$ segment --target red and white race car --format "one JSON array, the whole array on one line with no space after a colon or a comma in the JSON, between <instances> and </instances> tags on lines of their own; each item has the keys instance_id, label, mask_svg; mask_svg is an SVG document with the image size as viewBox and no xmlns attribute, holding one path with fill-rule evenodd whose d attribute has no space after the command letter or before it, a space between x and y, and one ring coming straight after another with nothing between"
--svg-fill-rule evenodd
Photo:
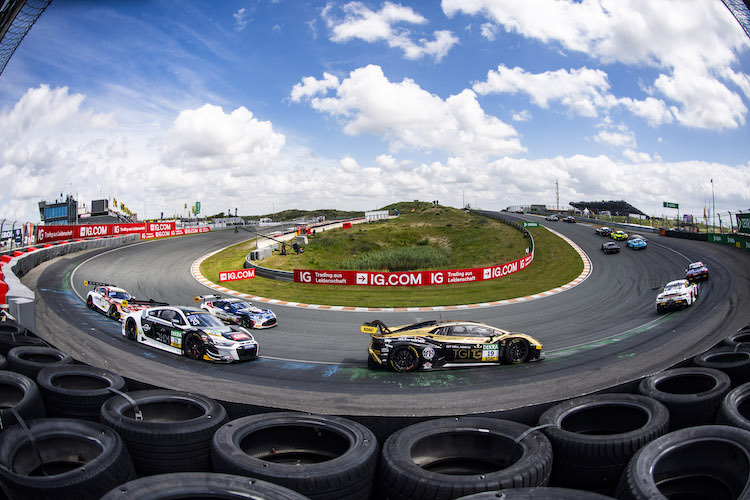
<instances>
[{"instance_id":1,"label":"red and white race car","mask_svg":"<svg viewBox=\"0 0 750 500\"><path fill-rule=\"evenodd\" d=\"M146 309L157 306L165 306L169 304L152 300L137 300L122 288L109 284L92 281L84 281L84 286L91 286L96 287L87 293L86 303L88 307L103 313L115 320L120 321L123 316L131 312Z\"/></svg>"}]
</instances>

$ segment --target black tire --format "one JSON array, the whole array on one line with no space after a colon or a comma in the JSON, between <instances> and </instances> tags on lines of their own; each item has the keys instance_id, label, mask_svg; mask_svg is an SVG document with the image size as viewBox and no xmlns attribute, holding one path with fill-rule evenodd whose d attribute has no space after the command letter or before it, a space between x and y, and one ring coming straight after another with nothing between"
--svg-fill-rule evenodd
<instances>
[{"instance_id":1,"label":"black tire","mask_svg":"<svg viewBox=\"0 0 750 500\"><path fill-rule=\"evenodd\" d=\"M120 314L117 308L113 303L108 310L108 315L111 319L115 320L119 320L120 316Z\"/></svg>"},{"instance_id":2,"label":"black tire","mask_svg":"<svg viewBox=\"0 0 750 500\"><path fill-rule=\"evenodd\" d=\"M125 380L119 375L111 371L84 365L71 364L43 368L37 376L37 382L49 417L76 418L97 422L100 420L101 406L114 395L110 388L123 392L127 391Z\"/></svg>"},{"instance_id":3,"label":"black tire","mask_svg":"<svg viewBox=\"0 0 750 500\"><path fill-rule=\"evenodd\" d=\"M373 486L378 450L378 441L369 429L358 423L341 417L314 415L292 412L280 412L254 415L241 418L229 422L219 429L214 436L211 448L212 460L215 471L258 478L290 488L313 499L323 500L368 498Z\"/></svg>"},{"instance_id":4,"label":"black tire","mask_svg":"<svg viewBox=\"0 0 750 500\"><path fill-rule=\"evenodd\" d=\"M123 396L113 396L101 406L101 421L119 433L131 454L136 470L140 476L174 472L210 471L210 447L213 434L227 420L227 413L223 406L214 400L197 394L166 390L142 390L128 393L142 413L143 420L137 420L133 405Z\"/></svg>"},{"instance_id":5,"label":"black tire","mask_svg":"<svg viewBox=\"0 0 750 500\"><path fill-rule=\"evenodd\" d=\"M525 339L519 338L511 338L506 344L503 354L504 362L510 364L519 364L528 360L530 352L530 348L529 344Z\"/></svg>"},{"instance_id":6,"label":"black tire","mask_svg":"<svg viewBox=\"0 0 750 500\"><path fill-rule=\"evenodd\" d=\"M697 366L718 369L729 375L733 388L750 381L750 348L738 347L716 347L694 357L693 364Z\"/></svg>"},{"instance_id":7,"label":"black tire","mask_svg":"<svg viewBox=\"0 0 750 500\"><path fill-rule=\"evenodd\" d=\"M725 338L722 343L725 346L734 347L738 345L738 344L743 347L750 347L750 327L744 327L733 334Z\"/></svg>"},{"instance_id":8,"label":"black tire","mask_svg":"<svg viewBox=\"0 0 750 500\"><path fill-rule=\"evenodd\" d=\"M403 428L390 436L383 445L378 480L381 496L390 500L452 498L473 493L509 488L547 486L552 468L552 447L548 439L539 431L531 432L518 442L515 441L530 429L527 425L510 421L484 417L460 417L426 421Z\"/></svg>"},{"instance_id":9,"label":"black tire","mask_svg":"<svg viewBox=\"0 0 750 500\"><path fill-rule=\"evenodd\" d=\"M95 309L95 307L93 303L93 300L91 296L87 296L86 303L87 307L91 309Z\"/></svg>"},{"instance_id":10,"label":"black tire","mask_svg":"<svg viewBox=\"0 0 750 500\"><path fill-rule=\"evenodd\" d=\"M23 420L46 417L45 409L39 389L32 379L24 375L9 371L0 371L0 433L17 422L12 410L16 410Z\"/></svg>"},{"instance_id":11,"label":"black tire","mask_svg":"<svg viewBox=\"0 0 750 500\"><path fill-rule=\"evenodd\" d=\"M416 371L419 367L420 363L420 354L416 347L409 345L401 345L395 347L391 352L388 358L388 364L393 370L400 373Z\"/></svg>"},{"instance_id":12,"label":"black tire","mask_svg":"<svg viewBox=\"0 0 750 500\"><path fill-rule=\"evenodd\" d=\"M27 434L21 426L17 425L3 432L0 442L0 461L7 467L0 467L0 478L10 499L59 500L79 500L87 498L98 498L118 485L135 478L134 469L126 448L117 433L102 424L70 419L38 419L26 422L37 445L32 445ZM43 463L38 462L37 449Z\"/></svg>"},{"instance_id":13,"label":"black tire","mask_svg":"<svg viewBox=\"0 0 750 500\"><path fill-rule=\"evenodd\" d=\"M750 382L737 387L728 393L723 400L717 414L716 423L718 424L729 425L741 428L750 431Z\"/></svg>"},{"instance_id":14,"label":"black tire","mask_svg":"<svg viewBox=\"0 0 750 500\"><path fill-rule=\"evenodd\" d=\"M731 382L729 376L716 369L696 367L687 367L666 370L641 380L638 390L640 394L651 397L659 401L668 408L670 417L670 431L692 426L712 424L715 420L717 412L725 396L731 388Z\"/></svg>"},{"instance_id":15,"label":"black tire","mask_svg":"<svg viewBox=\"0 0 750 500\"><path fill-rule=\"evenodd\" d=\"M624 394L598 394L568 400L551 407L540 416L539 425L551 425L543 430L552 443L555 459L551 483L555 486L584 489L610 495L628 462L640 447L667 432L669 423L669 412L663 404L647 396Z\"/></svg>"},{"instance_id":16,"label":"black tire","mask_svg":"<svg viewBox=\"0 0 750 500\"><path fill-rule=\"evenodd\" d=\"M184 355L194 360L202 360L205 353L205 347L202 340L195 334L192 334L187 337L183 351L184 351Z\"/></svg>"},{"instance_id":17,"label":"black tire","mask_svg":"<svg viewBox=\"0 0 750 500\"><path fill-rule=\"evenodd\" d=\"M684 498L722 500L748 498L750 469L750 431L728 426L711 425L692 427L676 431L661 437L646 445L634 455L618 484L616 498L626 500L644 500L674 498Z\"/></svg>"},{"instance_id":18,"label":"black tire","mask_svg":"<svg viewBox=\"0 0 750 500\"><path fill-rule=\"evenodd\" d=\"M6 357L1 354L0 355L0 370L6 370L8 369L8 365Z\"/></svg>"},{"instance_id":19,"label":"black tire","mask_svg":"<svg viewBox=\"0 0 750 500\"><path fill-rule=\"evenodd\" d=\"M24 328L19 325L12 323L0 323L0 353L6 357L11 348L22 346L49 346L44 340L32 335Z\"/></svg>"},{"instance_id":20,"label":"black tire","mask_svg":"<svg viewBox=\"0 0 750 500\"><path fill-rule=\"evenodd\" d=\"M252 319L246 316L243 316L240 321L240 325L245 328L248 329L252 329L252 323L253 325Z\"/></svg>"},{"instance_id":21,"label":"black tire","mask_svg":"<svg viewBox=\"0 0 750 500\"><path fill-rule=\"evenodd\" d=\"M468 496L461 497L456 500L614 500L612 497L582 490L550 487L535 487L533 488L525 488L505 489L497 491L491 491L473 494Z\"/></svg>"},{"instance_id":22,"label":"black tire","mask_svg":"<svg viewBox=\"0 0 750 500\"><path fill-rule=\"evenodd\" d=\"M27 331L25 327L15 322L11 321L4 321L0 323L0 335L26 335Z\"/></svg>"},{"instance_id":23,"label":"black tire","mask_svg":"<svg viewBox=\"0 0 750 500\"><path fill-rule=\"evenodd\" d=\"M134 319L130 318L126 320L124 329L126 338L135 341L137 333L137 326Z\"/></svg>"},{"instance_id":24,"label":"black tire","mask_svg":"<svg viewBox=\"0 0 750 500\"><path fill-rule=\"evenodd\" d=\"M8 363L11 370L25 375L35 380L38 373L45 367L67 365L73 363L73 358L64 352L54 348L42 346L20 346L11 349L8 354Z\"/></svg>"},{"instance_id":25,"label":"black tire","mask_svg":"<svg viewBox=\"0 0 750 500\"><path fill-rule=\"evenodd\" d=\"M173 473L141 478L122 484L105 495L99 500L175 500L216 498L220 499L287 500L304 500L308 498L290 489L268 482L242 476L218 473L194 473Z\"/></svg>"}]
</instances>

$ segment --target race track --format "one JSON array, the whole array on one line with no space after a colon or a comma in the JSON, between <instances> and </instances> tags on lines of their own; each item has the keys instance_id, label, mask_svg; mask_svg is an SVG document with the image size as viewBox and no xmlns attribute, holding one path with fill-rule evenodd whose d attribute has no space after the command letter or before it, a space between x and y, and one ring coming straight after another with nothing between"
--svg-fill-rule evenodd
<instances>
[{"instance_id":1,"label":"race track","mask_svg":"<svg viewBox=\"0 0 750 500\"><path fill-rule=\"evenodd\" d=\"M646 250L632 252L623 242L620 254L604 255L599 246L609 239L595 235L591 225L548 222L533 216L518 216L549 225L575 242L591 257L592 275L578 286L552 296L521 303L446 312L341 312L272 305L280 323L277 328L253 332L262 347L260 360L230 365L217 365L191 360L134 344L120 335L120 324L86 308L84 280L102 281L119 285L138 297L194 306L193 296L212 292L192 278L190 265L203 255L247 239L247 232L220 231L142 243L111 250L86 252L48 262L24 276L24 283L37 291L37 324L40 336L84 362L114 370L130 378L163 387L198 392L225 401L329 414L379 416L434 416L492 412L547 403L607 388L652 374L707 349L722 338L750 322L750 254L727 246L644 234L650 243ZM488 367L405 374L367 370L365 363L369 337L358 331L362 322L380 318L387 324L402 324L431 319L472 319L509 330L529 333L543 342L547 360L529 365ZM704 260L711 270L711 279L701 285L700 299L690 308L661 315L655 313L653 287L684 276L684 268L692 260Z\"/></svg>"}]
</instances>

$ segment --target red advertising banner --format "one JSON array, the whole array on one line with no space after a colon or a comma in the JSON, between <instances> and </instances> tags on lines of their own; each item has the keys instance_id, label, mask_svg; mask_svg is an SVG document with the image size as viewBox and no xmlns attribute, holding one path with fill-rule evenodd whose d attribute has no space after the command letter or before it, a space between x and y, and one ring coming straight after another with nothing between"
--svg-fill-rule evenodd
<instances>
[{"instance_id":1,"label":"red advertising banner","mask_svg":"<svg viewBox=\"0 0 750 500\"><path fill-rule=\"evenodd\" d=\"M117 236L129 234L140 234L149 233L153 234L162 233L168 233L172 236L176 235L189 234L208 231L210 228L193 228L176 230L174 221L167 222L149 223L109 224L56 225L37 226L37 232L36 243L45 243L69 239L111 236ZM184 231L179 234L171 234L179 231Z\"/></svg>"},{"instance_id":2,"label":"red advertising banner","mask_svg":"<svg viewBox=\"0 0 750 500\"><path fill-rule=\"evenodd\" d=\"M161 237L180 236L190 234L197 234L211 231L209 227L198 227L194 228L175 229L159 231L153 232L141 233L141 239L144 240L157 238Z\"/></svg>"},{"instance_id":3,"label":"red advertising banner","mask_svg":"<svg viewBox=\"0 0 750 500\"><path fill-rule=\"evenodd\" d=\"M310 270L294 269L294 281L299 283L314 284L343 285L378 286L425 286L474 282L500 278L517 272L527 267L533 260L533 253L524 257L508 263L490 267L450 270L403 272L384 272L333 270Z\"/></svg>"},{"instance_id":4,"label":"red advertising banner","mask_svg":"<svg viewBox=\"0 0 750 500\"><path fill-rule=\"evenodd\" d=\"M224 271L219 272L219 282L234 281L255 278L255 268L249 268L247 269Z\"/></svg>"}]
</instances>

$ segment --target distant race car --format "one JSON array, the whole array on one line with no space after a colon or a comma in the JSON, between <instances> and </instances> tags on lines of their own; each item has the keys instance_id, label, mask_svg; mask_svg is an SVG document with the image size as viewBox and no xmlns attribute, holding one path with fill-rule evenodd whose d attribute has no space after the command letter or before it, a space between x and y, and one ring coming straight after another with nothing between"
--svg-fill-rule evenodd
<instances>
[{"instance_id":1,"label":"distant race car","mask_svg":"<svg viewBox=\"0 0 750 500\"><path fill-rule=\"evenodd\" d=\"M694 283L692 283L685 279L681 279L670 282L664 286L663 291L659 293L656 299L656 306L657 312L663 312L670 309L691 306L698 297L698 286Z\"/></svg>"},{"instance_id":2,"label":"distant race car","mask_svg":"<svg viewBox=\"0 0 750 500\"><path fill-rule=\"evenodd\" d=\"M362 324L361 331L371 336L371 341L368 351L368 368L389 367L397 372L405 372L462 366L478 366L504 363L513 364L535 361L543 359L542 344L531 336L521 333L514 333L480 323L468 321L428 321L389 328L380 320Z\"/></svg>"},{"instance_id":3,"label":"distant race car","mask_svg":"<svg viewBox=\"0 0 750 500\"><path fill-rule=\"evenodd\" d=\"M129 339L162 350L194 359L221 362L230 362L255 359L259 353L258 343L246 329L235 325L226 325L203 309L169 306L160 306L130 313L123 318L122 334Z\"/></svg>"},{"instance_id":4,"label":"distant race car","mask_svg":"<svg viewBox=\"0 0 750 500\"><path fill-rule=\"evenodd\" d=\"M84 281L84 286L94 286L95 288L89 291L86 299L86 303L89 308L100 311L115 320L119 320L126 314L151 307L169 305L164 302L159 302L152 300L137 300L124 289L108 284L92 281Z\"/></svg>"},{"instance_id":5,"label":"distant race car","mask_svg":"<svg viewBox=\"0 0 750 500\"><path fill-rule=\"evenodd\" d=\"M686 279L693 282L701 281L709 279L709 271L707 266L703 262L698 261L690 264L686 270Z\"/></svg>"},{"instance_id":6,"label":"distant race car","mask_svg":"<svg viewBox=\"0 0 750 500\"><path fill-rule=\"evenodd\" d=\"M566 216L568 217L563 218L563 222L571 223L575 223L576 222L575 218L571 216Z\"/></svg>"},{"instance_id":7,"label":"distant race car","mask_svg":"<svg viewBox=\"0 0 750 500\"><path fill-rule=\"evenodd\" d=\"M248 301L234 297L228 298L222 298L218 295L195 296L195 300L201 302L200 307L223 321L229 323L238 324L246 328L262 329L271 328L277 326L277 319L274 313L270 310L256 307Z\"/></svg>"},{"instance_id":8,"label":"distant race car","mask_svg":"<svg viewBox=\"0 0 750 500\"><path fill-rule=\"evenodd\" d=\"M621 230L619 230L611 232L610 237L615 240L619 241L622 240L626 240L628 237L627 233Z\"/></svg>"},{"instance_id":9,"label":"distant race car","mask_svg":"<svg viewBox=\"0 0 750 500\"><path fill-rule=\"evenodd\" d=\"M601 249L602 247L602 250L605 254L618 253L620 252L620 246L617 244L613 242L607 242L602 244Z\"/></svg>"},{"instance_id":10,"label":"distant race car","mask_svg":"<svg viewBox=\"0 0 750 500\"><path fill-rule=\"evenodd\" d=\"M558 221L560 220L558 216L553 214L546 217L546 220L549 221Z\"/></svg>"},{"instance_id":11,"label":"distant race car","mask_svg":"<svg viewBox=\"0 0 750 500\"><path fill-rule=\"evenodd\" d=\"M596 234L603 236L608 236L612 233L612 229L608 227L604 226L606 227L601 227L596 229Z\"/></svg>"},{"instance_id":12,"label":"distant race car","mask_svg":"<svg viewBox=\"0 0 750 500\"><path fill-rule=\"evenodd\" d=\"M647 243L644 239L640 238L632 238L634 239L629 239L627 242L627 246L635 250L645 249L647 247Z\"/></svg>"}]
</instances>

